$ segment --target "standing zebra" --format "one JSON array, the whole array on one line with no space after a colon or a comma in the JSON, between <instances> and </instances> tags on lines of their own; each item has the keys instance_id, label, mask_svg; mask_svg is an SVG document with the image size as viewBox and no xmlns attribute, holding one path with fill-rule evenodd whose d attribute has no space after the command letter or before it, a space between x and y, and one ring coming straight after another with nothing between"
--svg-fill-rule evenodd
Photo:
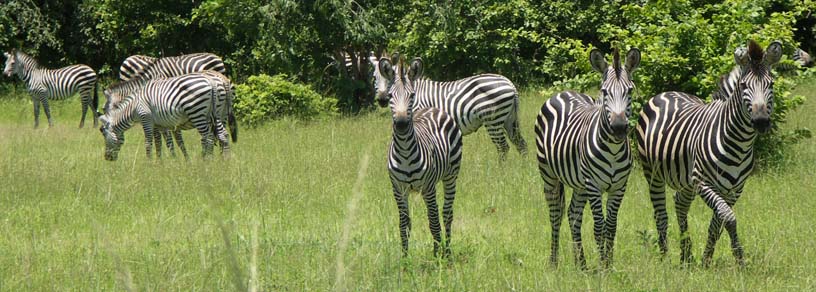
<instances>
[{"instance_id":1,"label":"standing zebra","mask_svg":"<svg viewBox=\"0 0 816 292\"><path fill-rule=\"evenodd\" d=\"M415 86L422 71L422 64L417 59L413 63L406 77L402 64L398 64L395 71L388 58L382 58L377 66L385 72L399 72L389 92L393 124L392 140L389 147L388 168L399 213L400 234L403 253L407 254L411 222L407 197L410 191L420 191L427 205L430 230L434 239L434 251L437 255L441 244L444 249L443 254L447 255L450 251L449 247L453 215L453 204L455 195L456 181L460 167L462 140L461 132L449 115L437 108L424 108L415 111ZM441 180L444 184L444 194L443 216L445 228L445 242L441 239L436 193L436 184Z\"/></svg>"},{"instance_id":2,"label":"standing zebra","mask_svg":"<svg viewBox=\"0 0 816 292\"><path fill-rule=\"evenodd\" d=\"M133 84L139 85L136 90L132 92L116 107L101 117L102 125L100 129L106 141L105 159L110 160L116 160L121 146L124 141L124 131L130 128L137 121L141 122L145 137L146 155L150 158L155 128L176 129L196 128L202 137L202 144L205 156L212 153L214 131L224 131L222 127L218 127L217 119L219 99L219 79L210 74L202 73L193 73L175 77L154 79L146 81L142 81L138 78L114 86L113 91L120 87L129 87ZM228 142L225 134L221 135L217 134L216 138L220 140L223 153L228 152Z\"/></svg>"},{"instance_id":3,"label":"standing zebra","mask_svg":"<svg viewBox=\"0 0 816 292\"><path fill-rule=\"evenodd\" d=\"M82 115L79 127L83 129L86 116L89 106L93 116L94 127L97 125L97 116L98 96L96 91L97 81L97 76L93 69L86 65L73 65L57 69L47 69L42 66L32 57L20 51L13 50L9 53L3 52L6 58L4 74L9 77L16 73L19 78L23 80L32 99L34 110L35 128L39 126L40 103L42 103L50 128L53 124L48 99L57 100L68 98L79 92L81 98L82 108Z\"/></svg>"},{"instance_id":4,"label":"standing zebra","mask_svg":"<svg viewBox=\"0 0 816 292\"><path fill-rule=\"evenodd\" d=\"M681 235L681 261L687 263L692 260L691 241L687 234L688 229L687 214L692 201L697 193L714 212L709 228L709 234L703 258L704 265L708 265L713 255L715 244L721 233L723 224L730 235L733 254L740 265L744 265L743 248L738 239L736 216L732 208L741 194L746 180L753 168L753 145L758 131L763 132L771 128L771 115L773 107L773 78L771 74L771 66L779 61L782 51L780 42L772 42L765 51L754 41L749 41L747 51L739 48L735 54L735 59L740 68L735 91L720 90L728 95L715 98L710 104L704 104L698 97L679 92L665 92L653 97L644 105L637 128L638 150L645 177L649 185L659 239L659 246L662 253L667 253L667 221L665 188L666 184L676 190L674 201ZM729 78L723 78L726 84Z\"/></svg>"},{"instance_id":5,"label":"standing zebra","mask_svg":"<svg viewBox=\"0 0 816 292\"><path fill-rule=\"evenodd\" d=\"M504 76L493 74L483 74L448 82L439 82L419 77L413 86L416 93L416 102L413 110L430 107L436 107L446 112L455 120L463 135L467 135L476 131L484 124L491 139L497 147L501 159L504 160L509 149L505 137L505 133L521 154L525 154L527 146L520 132L518 118L519 99L517 91L513 83ZM375 66L374 76L376 91L376 99L380 106L385 106L388 102L391 89L397 80L392 67ZM393 59L398 59L398 54L394 54ZM422 62L418 57L415 61Z\"/></svg>"},{"instance_id":6,"label":"standing zebra","mask_svg":"<svg viewBox=\"0 0 816 292\"><path fill-rule=\"evenodd\" d=\"M178 76L184 74L211 70L226 74L225 66L222 59L216 55L211 53L196 53L177 56L158 58L140 55L134 55L125 59L120 67L120 79L124 81L131 79L135 77L147 74L147 78L168 77Z\"/></svg>"},{"instance_id":7,"label":"standing zebra","mask_svg":"<svg viewBox=\"0 0 816 292\"><path fill-rule=\"evenodd\" d=\"M623 67L617 49L613 53L613 65L609 66L601 52L593 49L590 54L590 63L595 70L602 74L601 97L595 102L589 95L568 91L558 93L544 103L537 118L535 130L539 170L543 181L549 209L552 230L551 263L557 266L559 234L565 204L564 185L572 186L573 190L568 216L574 242L576 263L586 269L581 237L581 226L584 207L588 199L593 214L594 231L602 263L608 265L612 260L618 210L622 201L631 165L631 157L627 134L631 103L631 93L635 87L630 75L640 63L640 52L633 48L628 53ZM608 193L606 221L603 213L602 196L604 192Z\"/></svg>"},{"instance_id":8,"label":"standing zebra","mask_svg":"<svg viewBox=\"0 0 816 292\"><path fill-rule=\"evenodd\" d=\"M171 57L157 58L140 55L134 55L127 58L120 67L120 79L126 81L137 77L146 79L178 76L189 73L202 72L210 70L222 74L221 78L223 79L230 89L231 96L234 96L234 89L229 79L224 76L225 72L225 66L221 58L214 54L210 53L197 53ZM228 123L233 142L237 142L237 120L235 119L230 103L227 118L220 120ZM173 143L171 138L169 129L157 129L157 132L164 135L169 150L173 153ZM180 130L174 130L173 135L185 157L187 157ZM109 99L105 106L106 111L112 104ZM158 135L158 144L162 143Z\"/></svg>"}]
</instances>

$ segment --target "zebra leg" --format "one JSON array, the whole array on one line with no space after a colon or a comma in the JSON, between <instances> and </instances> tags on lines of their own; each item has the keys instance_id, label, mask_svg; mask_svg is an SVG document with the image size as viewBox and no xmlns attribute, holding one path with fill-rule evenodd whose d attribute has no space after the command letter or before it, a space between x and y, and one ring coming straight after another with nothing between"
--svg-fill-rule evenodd
<instances>
[{"instance_id":1,"label":"zebra leg","mask_svg":"<svg viewBox=\"0 0 816 292\"><path fill-rule=\"evenodd\" d=\"M593 231L602 264L606 262L606 258L604 234L604 223L603 204L602 195L599 191L593 190L587 190L587 195L594 222Z\"/></svg>"},{"instance_id":2,"label":"zebra leg","mask_svg":"<svg viewBox=\"0 0 816 292\"><path fill-rule=\"evenodd\" d=\"M411 223L409 206L406 194L401 193L395 185L394 187L394 196L397 204L399 215L399 226L400 234L403 256L407 256L411 227Z\"/></svg>"},{"instance_id":3,"label":"zebra leg","mask_svg":"<svg viewBox=\"0 0 816 292\"><path fill-rule=\"evenodd\" d=\"M205 157L212 154L214 145L212 129L210 122L206 121L205 123L201 123L195 127L198 129L200 135L202 136L201 140L203 151L203 157Z\"/></svg>"},{"instance_id":4,"label":"zebra leg","mask_svg":"<svg viewBox=\"0 0 816 292\"><path fill-rule=\"evenodd\" d=\"M34 129L38 128L39 124L40 106L40 99L37 95L32 95L33 110L34 118Z\"/></svg>"},{"instance_id":5,"label":"zebra leg","mask_svg":"<svg viewBox=\"0 0 816 292\"><path fill-rule=\"evenodd\" d=\"M43 95L39 98L42 100L40 100L43 106L44 111L48 120L49 126L49 128L53 127L53 120L51 114L49 105L47 97L44 96L46 95Z\"/></svg>"},{"instance_id":6,"label":"zebra leg","mask_svg":"<svg viewBox=\"0 0 816 292\"><path fill-rule=\"evenodd\" d=\"M668 253L667 242L668 216L666 210L665 183L656 177L648 175L644 169L649 186L650 196L654 211L654 217L658 234L658 244L662 255L664 256ZM647 165L642 168L646 169Z\"/></svg>"},{"instance_id":7,"label":"zebra leg","mask_svg":"<svg viewBox=\"0 0 816 292\"><path fill-rule=\"evenodd\" d=\"M457 176L454 176L443 181L444 189L445 194L444 194L443 217L445 227L445 231L444 252L443 256L448 256L451 252L450 246L451 242L451 236L453 217L453 205L455 197L456 183Z\"/></svg>"},{"instance_id":8,"label":"zebra leg","mask_svg":"<svg viewBox=\"0 0 816 292\"><path fill-rule=\"evenodd\" d=\"M568 215L574 248L576 265L577 265L584 270L587 268L583 248L581 234L581 229L583 213L583 210L587 202L587 194L582 190L573 190L573 194Z\"/></svg>"},{"instance_id":9,"label":"zebra leg","mask_svg":"<svg viewBox=\"0 0 816 292\"><path fill-rule=\"evenodd\" d=\"M162 136L163 130L159 129L155 129L157 130L153 131L154 143L155 145L157 158L160 159L162 155Z\"/></svg>"},{"instance_id":10,"label":"zebra leg","mask_svg":"<svg viewBox=\"0 0 816 292\"><path fill-rule=\"evenodd\" d=\"M501 122L498 123L486 125L487 130L490 137L493 142L496 146L499 153L499 157L501 161L506 160L506 155L509 150L509 146L505 138L505 131L503 126Z\"/></svg>"},{"instance_id":11,"label":"zebra leg","mask_svg":"<svg viewBox=\"0 0 816 292\"><path fill-rule=\"evenodd\" d=\"M625 186L618 191L610 192L607 201L606 209L607 213L606 220L604 226L605 247L606 259L605 263L607 267L611 265L613 261L614 249L614 242L616 235L617 215L625 193Z\"/></svg>"},{"instance_id":12,"label":"zebra leg","mask_svg":"<svg viewBox=\"0 0 816 292\"><path fill-rule=\"evenodd\" d=\"M505 124L505 130L511 142L515 145L518 152L523 156L525 156L527 152L527 145L521 134L517 113L514 112L509 114L512 115L512 120L508 120Z\"/></svg>"},{"instance_id":13,"label":"zebra leg","mask_svg":"<svg viewBox=\"0 0 816 292\"><path fill-rule=\"evenodd\" d=\"M437 256L439 255L439 248L442 241L441 235L441 231L439 219L439 214L436 197L436 189L434 185L429 185L423 192L423 198L425 202L427 209L427 213L429 224L429 228L433 238L434 242L434 255Z\"/></svg>"},{"instance_id":14,"label":"zebra leg","mask_svg":"<svg viewBox=\"0 0 816 292\"><path fill-rule=\"evenodd\" d=\"M184 145L183 139L182 135L181 130L173 130L173 135L175 139L175 141L183 155L185 159L189 160L189 156Z\"/></svg>"},{"instance_id":15,"label":"zebra leg","mask_svg":"<svg viewBox=\"0 0 816 292\"><path fill-rule=\"evenodd\" d=\"M709 228L709 235L703 257L703 266L709 266L713 256L716 244L722 232L723 222L731 238L732 250L737 262L740 266L744 266L743 249L738 239L736 231L736 217L733 211L732 207L736 202L737 197L724 199L718 195L710 188L704 186L701 195L707 203L714 211Z\"/></svg>"},{"instance_id":16,"label":"zebra leg","mask_svg":"<svg viewBox=\"0 0 816 292\"><path fill-rule=\"evenodd\" d=\"M89 101L86 100L84 96L81 96L81 109L82 107L81 113L82 111L81 118L79 128L84 128L84 124L87 112L89 105Z\"/></svg>"},{"instance_id":17,"label":"zebra leg","mask_svg":"<svg viewBox=\"0 0 816 292\"><path fill-rule=\"evenodd\" d=\"M165 140L166 144L166 146L171 156L172 157L176 157L174 149L173 137L171 135L171 131L168 129L162 129L161 134Z\"/></svg>"},{"instance_id":18,"label":"zebra leg","mask_svg":"<svg viewBox=\"0 0 816 292\"><path fill-rule=\"evenodd\" d=\"M142 124L145 136L145 143L146 155L148 159L148 160L152 158L152 146L154 137L154 133L153 126L151 123L147 122L147 119L142 119Z\"/></svg>"},{"instance_id":19,"label":"zebra leg","mask_svg":"<svg viewBox=\"0 0 816 292\"><path fill-rule=\"evenodd\" d=\"M694 195L690 193L677 191L675 194L675 206L677 214L678 225L680 230L680 235L681 239L680 243L681 247L681 263L685 264L693 262L692 251L692 244L691 239L688 233L688 224L687 217L691 202L693 201Z\"/></svg>"},{"instance_id":20,"label":"zebra leg","mask_svg":"<svg viewBox=\"0 0 816 292\"><path fill-rule=\"evenodd\" d=\"M215 135L220 144L222 156L227 157L229 156L229 141L228 134L223 122L219 121L215 124L216 131Z\"/></svg>"},{"instance_id":21,"label":"zebra leg","mask_svg":"<svg viewBox=\"0 0 816 292\"><path fill-rule=\"evenodd\" d=\"M551 184L548 185L552 187L545 187L545 194L548 205L551 227L551 253L550 262L552 266L557 266L558 260L559 238L560 227L563 217L563 211L565 207L565 202L564 189L562 184L556 180L553 179ZM545 185L547 185L547 179L545 179ZM542 172L542 177L546 177Z\"/></svg>"}]
</instances>

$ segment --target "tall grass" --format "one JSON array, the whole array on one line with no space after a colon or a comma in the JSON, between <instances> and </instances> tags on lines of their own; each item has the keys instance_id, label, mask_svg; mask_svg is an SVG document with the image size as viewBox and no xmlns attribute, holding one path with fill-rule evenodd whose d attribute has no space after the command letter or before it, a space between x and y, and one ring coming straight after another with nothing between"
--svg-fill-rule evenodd
<instances>
[{"instance_id":1,"label":"tall grass","mask_svg":"<svg viewBox=\"0 0 816 292\"><path fill-rule=\"evenodd\" d=\"M129 131L118 162L103 161L103 139L96 128L77 129L80 106L78 100L52 103L56 127L35 129L28 99L0 99L0 251L0 291L73 290L209 290L256 289L260 291L337 289L390 291L441 290L452 291L479 290L640 290L679 291L764 290L797 291L816 289L816 211L812 166L816 165L816 144L810 139L795 145L787 163L750 178L736 211L748 263L742 270L734 263L726 235L719 241L712 268L679 266L679 236L670 201L670 255L662 261L655 243L656 235L647 187L639 168L632 173L620 214L614 266L610 269L581 272L575 267L568 235L562 239L560 266L552 269L548 263L550 232L546 206L533 154L525 158L512 151L506 163L499 163L497 153L484 130L466 137L454 212L453 255L447 260L434 259L423 200L415 194L410 200L414 225L408 258L401 258L397 211L384 162L390 133L389 113L383 109L359 116L310 122L280 120L258 129L244 130L228 161L217 157L208 161L200 159L199 136L192 131L184 134L193 159L146 160L142 134L138 127ZM711 212L699 199L692 204L689 222L694 254L700 259ZM790 115L789 126L815 128L816 86L812 82L797 89L811 98L805 105ZM524 137L532 146L534 117L546 97L530 92L522 94L521 120ZM589 267L598 267L598 256L588 224L584 225ZM365 157L370 157L370 167L360 167Z\"/></svg>"}]
</instances>

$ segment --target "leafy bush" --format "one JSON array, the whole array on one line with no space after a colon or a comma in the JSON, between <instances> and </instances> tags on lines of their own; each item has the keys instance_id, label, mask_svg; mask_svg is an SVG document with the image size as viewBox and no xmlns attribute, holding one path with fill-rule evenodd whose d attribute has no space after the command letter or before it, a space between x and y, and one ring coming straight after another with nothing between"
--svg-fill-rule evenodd
<instances>
[{"instance_id":1,"label":"leafy bush","mask_svg":"<svg viewBox=\"0 0 816 292\"><path fill-rule=\"evenodd\" d=\"M324 97L314 91L307 85L294 83L287 80L287 76L283 74L272 76L262 74L249 77L245 83L236 85L236 95L234 105L236 116L244 125L256 126L266 121L286 116L306 119L326 114L332 114L337 112L337 99Z\"/></svg>"}]
</instances>

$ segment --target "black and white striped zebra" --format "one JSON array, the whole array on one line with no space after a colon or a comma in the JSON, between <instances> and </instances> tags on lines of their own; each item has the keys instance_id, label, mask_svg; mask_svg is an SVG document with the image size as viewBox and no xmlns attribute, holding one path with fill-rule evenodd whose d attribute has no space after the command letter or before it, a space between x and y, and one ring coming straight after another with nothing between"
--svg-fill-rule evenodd
<instances>
[{"instance_id":1,"label":"black and white striped zebra","mask_svg":"<svg viewBox=\"0 0 816 292\"><path fill-rule=\"evenodd\" d=\"M158 58L140 55L134 55L127 58L120 67L120 80L126 81L135 78L142 78L147 79L179 76L184 74L208 71L214 71L225 75L225 66L221 58L211 53L196 53L186 55ZM233 142L237 142L237 121L232 112L230 104L228 118L221 120L229 125ZM170 131L165 129L157 129L160 133L164 135L168 147L173 155L173 143L170 135ZM174 130L173 135L185 157L187 157L180 130ZM223 76L230 88L230 94L234 96L234 87L227 77ZM105 110L107 111L114 101L108 100L105 105ZM161 141L159 136L159 145Z\"/></svg>"},{"instance_id":2,"label":"black and white striped zebra","mask_svg":"<svg viewBox=\"0 0 816 292\"><path fill-rule=\"evenodd\" d=\"M814 65L814 61L816 61L812 56L800 48L797 48L794 52L792 59L793 61L802 67L811 67Z\"/></svg>"},{"instance_id":3,"label":"black and white striped zebra","mask_svg":"<svg viewBox=\"0 0 816 292\"><path fill-rule=\"evenodd\" d=\"M6 58L4 74L9 77L14 74L24 81L32 99L34 114L34 128L38 127L39 123L40 105L42 103L50 128L53 124L48 100L61 100L72 96L78 93L81 99L82 107L82 114L79 128L83 128L86 115L89 107L93 116L94 127L97 125L97 118L98 96L96 91L97 81L97 76L93 69L83 64L69 66L57 69L49 69L42 66L32 57L18 50L13 50L9 53L3 52Z\"/></svg>"},{"instance_id":4,"label":"black and white striped zebra","mask_svg":"<svg viewBox=\"0 0 816 292\"><path fill-rule=\"evenodd\" d=\"M622 66L618 51L614 50L612 67L608 64L599 50L593 50L590 54L590 62L593 68L602 74L601 93L599 100L594 100L588 95L570 91L558 93L545 102L537 118L535 127L538 163L549 208L552 231L551 254L550 260L553 265L557 265L560 226L565 205L564 185L570 186L573 190L568 216L574 244L576 263L582 268L586 268L581 235L581 226L584 207L589 200L594 222L594 234L597 242L602 263L608 265L612 261L618 211L624 195L628 176L631 168L631 153L627 137L628 123L631 110L631 94L635 87L630 75L640 63L640 51L631 48ZM605 191L608 195L605 219L602 195Z\"/></svg>"},{"instance_id":5,"label":"black and white striped zebra","mask_svg":"<svg viewBox=\"0 0 816 292\"><path fill-rule=\"evenodd\" d=\"M388 155L388 169L399 213L399 226L403 252L407 254L411 222L408 203L408 194L413 191L420 192L426 204L430 230L434 240L434 252L438 253L440 245L444 248L443 255L450 254L449 244L451 239L451 228L453 217L453 204L455 195L456 181L460 167L462 142L461 132L452 118L440 109L430 107L415 110L416 95L414 89L422 70L422 62L414 61L406 76L402 64L393 67L390 59L382 58L378 64L381 70L398 73L389 91L393 125L393 132ZM441 237L435 185L441 180L444 186L444 194L443 217L445 229L445 240Z\"/></svg>"},{"instance_id":6,"label":"black and white striped zebra","mask_svg":"<svg viewBox=\"0 0 816 292\"><path fill-rule=\"evenodd\" d=\"M448 113L455 121L464 135L476 132L480 127L485 126L491 139L498 149L502 161L509 149L505 134L516 147L521 154L525 154L527 150L526 143L520 132L518 118L519 99L517 90L511 81L503 76L495 74L483 74L448 82L439 82L419 77L414 87L416 94L415 110L428 107L436 107ZM388 103L390 89L395 82L395 72L384 72L382 66L375 66L374 76L376 91L376 99L380 106L384 106ZM398 59L398 54L394 54L394 59Z\"/></svg>"},{"instance_id":7,"label":"black and white striped zebra","mask_svg":"<svg viewBox=\"0 0 816 292\"><path fill-rule=\"evenodd\" d=\"M758 134L771 128L771 115L773 108L773 78L770 67L779 61L783 50L779 42L772 42L765 51L753 41L749 41L747 50L737 50L735 57L740 72L736 89L724 98L716 98L707 105L694 95L678 92L665 92L653 97L644 105L637 128L638 148L644 174L650 188L650 194L657 226L659 247L664 255L667 251L667 219L665 188L667 184L676 191L674 200L681 234L681 261L685 263L692 261L691 241L687 233L688 229L687 216L690 205L697 193L714 212L709 228L709 234L702 262L707 266L712 258L715 244L721 233L723 224L730 235L733 254L740 265L744 264L742 247L737 236L737 222L733 207L742 193L745 182L753 167L753 145Z\"/></svg>"},{"instance_id":8,"label":"black and white striped zebra","mask_svg":"<svg viewBox=\"0 0 816 292\"><path fill-rule=\"evenodd\" d=\"M134 55L125 59L120 67L120 79L124 81L140 76L146 75L147 79L165 77L172 77L190 73L200 72L208 70L216 71L222 74L226 74L226 69L223 60L215 54L209 53L195 53L185 55L157 58L141 55Z\"/></svg>"},{"instance_id":9,"label":"black and white striped zebra","mask_svg":"<svg viewBox=\"0 0 816 292\"><path fill-rule=\"evenodd\" d=\"M228 152L228 141L223 126L219 127L217 119L219 112L219 87L225 87L219 84L220 78L206 72L193 73L175 77L144 80L137 78L112 86L109 90L114 93L121 88L130 88L121 92L129 92L124 100L101 117L102 123L101 131L106 141L105 159L110 160L116 160L121 146L124 141L124 131L132 127L135 122L141 122L145 137L146 154L150 159L155 128L174 129L185 129L194 128L201 134L204 155L212 153L213 143L213 135L219 140L224 154Z\"/></svg>"}]
</instances>

